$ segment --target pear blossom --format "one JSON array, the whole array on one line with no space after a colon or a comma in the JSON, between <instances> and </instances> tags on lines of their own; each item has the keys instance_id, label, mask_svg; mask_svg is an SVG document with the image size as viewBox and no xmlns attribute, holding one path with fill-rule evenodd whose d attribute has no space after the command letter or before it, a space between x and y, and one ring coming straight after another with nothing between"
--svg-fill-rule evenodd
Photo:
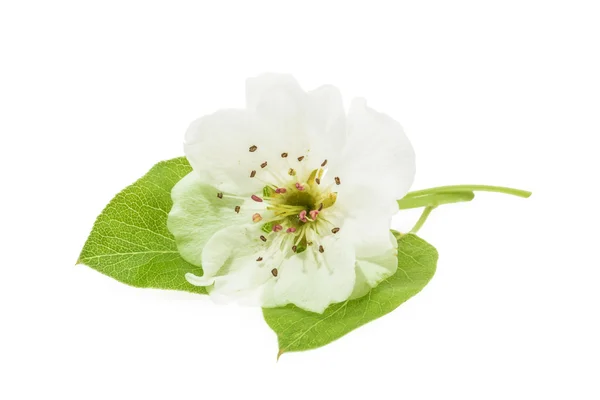
<instances>
[{"instance_id":1,"label":"pear blossom","mask_svg":"<svg viewBox=\"0 0 600 400\"><path fill-rule=\"evenodd\" d=\"M306 93L291 75L266 74L246 80L246 108L221 110L192 122L185 135L185 154L193 170L174 186L172 193L173 207L168 216L168 227L174 236L181 256L191 264L202 267L203 275L185 274L191 285L204 286L215 301L240 303L265 307L277 307L292 304L305 310L321 313L331 304L362 296L397 271L397 242L390 233L391 218L398 210L397 200L402 198L411 186L415 172L414 151L402 128L395 120L368 107L363 99L354 99L346 114L338 88L323 86Z\"/></svg>"}]
</instances>

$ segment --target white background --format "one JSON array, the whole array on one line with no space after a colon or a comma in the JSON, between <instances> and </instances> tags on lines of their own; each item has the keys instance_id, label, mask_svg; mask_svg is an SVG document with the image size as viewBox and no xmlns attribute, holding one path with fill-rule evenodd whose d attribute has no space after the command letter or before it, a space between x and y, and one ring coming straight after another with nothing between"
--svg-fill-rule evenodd
<instances>
[{"instance_id":1,"label":"white background","mask_svg":"<svg viewBox=\"0 0 600 400\"><path fill-rule=\"evenodd\" d=\"M598 212L598 136L600 132L600 13L597 1L395 1L386 3L250 1L237 2L21 1L2 1L0 8L0 160L1 166L0 397L4 399L185 399L198 398L324 399L363 398L441 399L600 399ZM414 189L448 184L475 183L514 186L535 192L529 200L493 194L479 194L473 202L435 210L420 234L440 250L439 270L429 286L397 310L322 349L285 355L276 364L277 338L262 321L260 310L213 305L206 297L130 288L75 262L96 216L114 194L146 172L155 162L182 155L182 136L190 120L220 108L243 106L245 78L266 71L293 73L307 90L328 82L339 87L346 99L364 95L371 106L401 121L416 149L419 165ZM418 215L405 212L393 224L407 231Z\"/></svg>"}]
</instances>

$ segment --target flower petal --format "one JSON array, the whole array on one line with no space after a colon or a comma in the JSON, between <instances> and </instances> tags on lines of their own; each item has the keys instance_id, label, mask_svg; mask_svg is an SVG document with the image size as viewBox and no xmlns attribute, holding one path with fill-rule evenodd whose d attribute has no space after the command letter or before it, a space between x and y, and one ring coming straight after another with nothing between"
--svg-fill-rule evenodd
<instances>
[{"instance_id":1,"label":"flower petal","mask_svg":"<svg viewBox=\"0 0 600 400\"><path fill-rule=\"evenodd\" d=\"M273 284L271 269L267 260L263 262L256 261L260 254L264 255L265 245L259 238L259 229L255 226L245 225L243 226L230 226L218 232L209 240L202 254L202 261L204 276L199 277L189 274L185 276L190 283L202 286L213 285L207 289L212 298L219 302L237 301L244 304L258 306L262 305L262 295L265 285Z\"/></svg>"},{"instance_id":2,"label":"flower petal","mask_svg":"<svg viewBox=\"0 0 600 400\"><path fill-rule=\"evenodd\" d=\"M415 173L415 156L414 151L400 124L385 114L379 113L367 107L364 99L354 99L351 105L347 121L347 128L348 134L340 165L332 165L330 173L340 177L343 183L339 188L340 194L347 190L352 190L352 186L358 186L370 190L378 189L382 194L391 200L401 199L406 194L413 182Z\"/></svg>"},{"instance_id":3,"label":"flower petal","mask_svg":"<svg viewBox=\"0 0 600 400\"><path fill-rule=\"evenodd\" d=\"M200 267L202 250L213 234L227 226L251 222L250 212L244 204L250 204L236 199L216 197L219 192L216 188L203 184L202 180L195 172L191 172L178 182L172 190L171 195L173 202L173 206L168 216L167 227L174 236L179 252L185 260ZM242 212L236 214L235 207L241 205Z\"/></svg>"},{"instance_id":4,"label":"flower petal","mask_svg":"<svg viewBox=\"0 0 600 400\"><path fill-rule=\"evenodd\" d=\"M339 215L338 219L341 229L348 235L348 239L355 248L358 258L378 256L390 249L390 235L391 219L399 210L397 201L390 197L389 193L379 188L375 188L359 186L353 186L338 194L335 209Z\"/></svg>"},{"instance_id":5,"label":"flower petal","mask_svg":"<svg viewBox=\"0 0 600 400\"><path fill-rule=\"evenodd\" d=\"M254 226L230 226L216 233L206 245L202 254L202 264L205 276L200 277L190 274L185 275L189 282L201 286L206 286L211 297L219 302L235 301L248 305L258 305L264 307L277 307L292 304L309 311L322 313L330 304L347 300L353 290L355 281L355 259L352 247L341 237L327 237L320 242L324 249L322 254L314 244L302 253L282 252L280 242L270 238L271 244L265 244L259 238L260 231Z\"/></svg>"},{"instance_id":6,"label":"flower petal","mask_svg":"<svg viewBox=\"0 0 600 400\"><path fill-rule=\"evenodd\" d=\"M345 124L346 118L342 100L338 89L332 86L323 86L307 93L303 90L292 76L280 74L265 74L247 80L246 92L247 96L247 109L254 114L261 124L263 130L274 132L272 136L276 137L277 143L272 143L273 147L281 153L285 152L291 154L287 161L296 169L305 173L317 168L326 159L334 159L340 154L344 144L346 132ZM295 161L302 155L304 159L301 163Z\"/></svg>"},{"instance_id":7,"label":"flower petal","mask_svg":"<svg viewBox=\"0 0 600 400\"><path fill-rule=\"evenodd\" d=\"M321 254L314 244L302 253L294 255L283 262L279 269L279 277L273 287L269 287L272 292L267 291L264 296L264 307L276 307L291 303L305 310L314 312L321 313L331 304L341 302L348 299L353 290L355 281L355 256L351 244L341 236L335 237L329 236L319 240L325 251Z\"/></svg>"},{"instance_id":8,"label":"flower petal","mask_svg":"<svg viewBox=\"0 0 600 400\"><path fill-rule=\"evenodd\" d=\"M307 122L307 130L310 146L307 162L307 168L311 170L320 167L324 160L334 163L340 156L346 140L346 115L341 95L339 91L336 87L329 85L324 85L308 93Z\"/></svg>"},{"instance_id":9,"label":"flower petal","mask_svg":"<svg viewBox=\"0 0 600 400\"><path fill-rule=\"evenodd\" d=\"M252 116L243 110L228 109L216 112L192 122L186 133L184 147L185 155L195 171L205 184L211 185L225 192L240 194L256 193L265 185L258 180L250 177L252 170L260 170L259 165L263 162L265 147L270 141L270 132L259 129ZM252 146L260 146L262 152L249 150Z\"/></svg>"},{"instance_id":10,"label":"flower petal","mask_svg":"<svg viewBox=\"0 0 600 400\"><path fill-rule=\"evenodd\" d=\"M350 298L352 299L364 296L373 288L389 277L396 273L398 267L397 242L393 235L389 232L390 240L388 243L388 249L376 256L357 258L356 265L356 283L352 294Z\"/></svg>"}]
</instances>

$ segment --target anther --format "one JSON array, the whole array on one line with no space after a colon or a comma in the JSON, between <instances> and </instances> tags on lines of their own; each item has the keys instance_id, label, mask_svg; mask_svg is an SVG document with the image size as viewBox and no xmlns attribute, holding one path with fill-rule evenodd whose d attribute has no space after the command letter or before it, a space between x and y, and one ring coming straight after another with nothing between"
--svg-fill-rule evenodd
<instances>
[{"instance_id":1,"label":"anther","mask_svg":"<svg viewBox=\"0 0 600 400\"><path fill-rule=\"evenodd\" d=\"M275 193L282 194L282 193L286 193L287 191L287 189L285 188L277 188L275 191Z\"/></svg>"},{"instance_id":2,"label":"anther","mask_svg":"<svg viewBox=\"0 0 600 400\"><path fill-rule=\"evenodd\" d=\"M304 156L301 156L296 159L300 162L304 159Z\"/></svg>"},{"instance_id":3,"label":"anther","mask_svg":"<svg viewBox=\"0 0 600 400\"><path fill-rule=\"evenodd\" d=\"M312 220L316 220L317 216L318 216L319 212L318 210L313 210L309 212L310 217Z\"/></svg>"},{"instance_id":4,"label":"anther","mask_svg":"<svg viewBox=\"0 0 600 400\"><path fill-rule=\"evenodd\" d=\"M297 250L297 246L295 245L293 246L292 247L292 251L295 253Z\"/></svg>"},{"instance_id":5,"label":"anther","mask_svg":"<svg viewBox=\"0 0 600 400\"><path fill-rule=\"evenodd\" d=\"M319 251L320 253L324 253L325 250L323 246L321 244L319 247Z\"/></svg>"},{"instance_id":6,"label":"anther","mask_svg":"<svg viewBox=\"0 0 600 400\"><path fill-rule=\"evenodd\" d=\"M338 227L336 227L334 228L330 231L334 234L338 233L340 230L340 228Z\"/></svg>"},{"instance_id":7,"label":"anther","mask_svg":"<svg viewBox=\"0 0 600 400\"><path fill-rule=\"evenodd\" d=\"M320 212L323 208L324 207L323 203L320 203L320 205L317 211L319 211Z\"/></svg>"},{"instance_id":8,"label":"anther","mask_svg":"<svg viewBox=\"0 0 600 400\"><path fill-rule=\"evenodd\" d=\"M252 170L250 174L251 179L252 178L255 177L256 173L256 170Z\"/></svg>"},{"instance_id":9,"label":"anther","mask_svg":"<svg viewBox=\"0 0 600 400\"><path fill-rule=\"evenodd\" d=\"M321 167L325 167L327 163L327 159L326 159L322 162Z\"/></svg>"},{"instance_id":10,"label":"anther","mask_svg":"<svg viewBox=\"0 0 600 400\"><path fill-rule=\"evenodd\" d=\"M240 206L236 206L235 208L235 212L238 213L239 213L240 209Z\"/></svg>"},{"instance_id":11,"label":"anther","mask_svg":"<svg viewBox=\"0 0 600 400\"><path fill-rule=\"evenodd\" d=\"M315 182L318 184L320 184L320 179L319 178L315 178Z\"/></svg>"},{"instance_id":12,"label":"anther","mask_svg":"<svg viewBox=\"0 0 600 400\"><path fill-rule=\"evenodd\" d=\"M307 215L307 211L306 210L302 210L299 214L298 216L301 222L306 222L308 221L306 215Z\"/></svg>"},{"instance_id":13,"label":"anther","mask_svg":"<svg viewBox=\"0 0 600 400\"><path fill-rule=\"evenodd\" d=\"M340 178L338 177L333 178L335 179L335 183L338 185L342 184L341 183Z\"/></svg>"},{"instance_id":14,"label":"anther","mask_svg":"<svg viewBox=\"0 0 600 400\"><path fill-rule=\"evenodd\" d=\"M264 162L260 165L262 167L260 168L265 168L267 166L267 162L266 161Z\"/></svg>"},{"instance_id":15,"label":"anther","mask_svg":"<svg viewBox=\"0 0 600 400\"><path fill-rule=\"evenodd\" d=\"M296 189L300 191L304 191L305 189L304 185L303 185L300 183L296 183L295 185Z\"/></svg>"},{"instance_id":16,"label":"anther","mask_svg":"<svg viewBox=\"0 0 600 400\"><path fill-rule=\"evenodd\" d=\"M265 236L261 235L260 238L263 242L266 242L267 240Z\"/></svg>"},{"instance_id":17,"label":"anther","mask_svg":"<svg viewBox=\"0 0 600 400\"><path fill-rule=\"evenodd\" d=\"M257 202L263 202L263 199L253 194L251 197L251 199Z\"/></svg>"},{"instance_id":18,"label":"anther","mask_svg":"<svg viewBox=\"0 0 600 400\"><path fill-rule=\"evenodd\" d=\"M277 268L273 268L271 271L272 275L275 277L277 277L278 273L278 272Z\"/></svg>"},{"instance_id":19,"label":"anther","mask_svg":"<svg viewBox=\"0 0 600 400\"><path fill-rule=\"evenodd\" d=\"M253 145L249 148L250 153L251 152L255 152L257 150L257 146Z\"/></svg>"},{"instance_id":20,"label":"anther","mask_svg":"<svg viewBox=\"0 0 600 400\"><path fill-rule=\"evenodd\" d=\"M253 213L252 220L254 223L258 222L262 220L262 216L259 213L255 213L254 215Z\"/></svg>"},{"instance_id":21,"label":"anther","mask_svg":"<svg viewBox=\"0 0 600 400\"><path fill-rule=\"evenodd\" d=\"M287 229L286 232L288 233L292 233L296 232L296 228L295 227L291 227Z\"/></svg>"},{"instance_id":22,"label":"anther","mask_svg":"<svg viewBox=\"0 0 600 400\"><path fill-rule=\"evenodd\" d=\"M223 197L223 193L222 192L218 192L220 193L217 193L217 197L220 199L224 198Z\"/></svg>"},{"instance_id":23,"label":"anther","mask_svg":"<svg viewBox=\"0 0 600 400\"><path fill-rule=\"evenodd\" d=\"M279 232L284 228L281 225L277 224L272 227L273 232Z\"/></svg>"},{"instance_id":24,"label":"anther","mask_svg":"<svg viewBox=\"0 0 600 400\"><path fill-rule=\"evenodd\" d=\"M296 175L296 171L292 168L291 167L288 171L288 173L290 176L294 176Z\"/></svg>"},{"instance_id":25,"label":"anther","mask_svg":"<svg viewBox=\"0 0 600 400\"><path fill-rule=\"evenodd\" d=\"M258 262L262 261L264 259L261 257L259 257L255 260Z\"/></svg>"},{"instance_id":26,"label":"anther","mask_svg":"<svg viewBox=\"0 0 600 400\"><path fill-rule=\"evenodd\" d=\"M287 158L288 154L288 153L285 152L281 154L282 159L283 158Z\"/></svg>"}]
</instances>

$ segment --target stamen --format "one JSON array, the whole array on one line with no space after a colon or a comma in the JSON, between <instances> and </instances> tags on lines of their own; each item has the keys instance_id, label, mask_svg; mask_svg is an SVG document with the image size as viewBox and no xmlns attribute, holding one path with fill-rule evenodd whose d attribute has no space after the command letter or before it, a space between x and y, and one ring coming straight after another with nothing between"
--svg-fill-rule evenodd
<instances>
[{"instance_id":1,"label":"stamen","mask_svg":"<svg viewBox=\"0 0 600 400\"><path fill-rule=\"evenodd\" d=\"M255 152L257 150L257 146L253 145L249 148L250 153L251 152Z\"/></svg>"},{"instance_id":2,"label":"stamen","mask_svg":"<svg viewBox=\"0 0 600 400\"><path fill-rule=\"evenodd\" d=\"M321 244L319 247L319 251L320 253L324 253L325 250L323 246Z\"/></svg>"},{"instance_id":3,"label":"stamen","mask_svg":"<svg viewBox=\"0 0 600 400\"><path fill-rule=\"evenodd\" d=\"M275 191L275 193L282 194L282 193L286 193L287 191L287 189L285 188L277 188Z\"/></svg>"},{"instance_id":4,"label":"stamen","mask_svg":"<svg viewBox=\"0 0 600 400\"><path fill-rule=\"evenodd\" d=\"M327 163L327 159L326 159L322 162L321 167L325 167Z\"/></svg>"},{"instance_id":5,"label":"stamen","mask_svg":"<svg viewBox=\"0 0 600 400\"><path fill-rule=\"evenodd\" d=\"M273 232L279 232L284 228L281 225L277 224L272 227Z\"/></svg>"},{"instance_id":6,"label":"stamen","mask_svg":"<svg viewBox=\"0 0 600 400\"><path fill-rule=\"evenodd\" d=\"M320 179L319 178L315 178L315 182L318 184L320 184Z\"/></svg>"},{"instance_id":7,"label":"stamen","mask_svg":"<svg viewBox=\"0 0 600 400\"><path fill-rule=\"evenodd\" d=\"M217 193L217 197L220 199L224 198L223 197L223 193L222 192L218 192L220 193Z\"/></svg>"},{"instance_id":8,"label":"stamen","mask_svg":"<svg viewBox=\"0 0 600 400\"><path fill-rule=\"evenodd\" d=\"M317 216L318 216L319 212L318 210L313 210L309 212L310 217L312 220L316 220Z\"/></svg>"},{"instance_id":9,"label":"stamen","mask_svg":"<svg viewBox=\"0 0 600 400\"><path fill-rule=\"evenodd\" d=\"M261 235L260 238L263 242L266 242L267 240L265 236Z\"/></svg>"},{"instance_id":10,"label":"stamen","mask_svg":"<svg viewBox=\"0 0 600 400\"><path fill-rule=\"evenodd\" d=\"M333 178L335 179L335 183L338 185L342 184L341 183L340 178L338 177Z\"/></svg>"},{"instance_id":11,"label":"stamen","mask_svg":"<svg viewBox=\"0 0 600 400\"><path fill-rule=\"evenodd\" d=\"M260 168L265 168L267 165L267 161L263 162L260 166L262 167Z\"/></svg>"},{"instance_id":12,"label":"stamen","mask_svg":"<svg viewBox=\"0 0 600 400\"><path fill-rule=\"evenodd\" d=\"M253 194L251 197L251 199L257 202L263 202L263 199Z\"/></svg>"},{"instance_id":13,"label":"stamen","mask_svg":"<svg viewBox=\"0 0 600 400\"><path fill-rule=\"evenodd\" d=\"M306 223L308 221L306 217L307 213L307 211L306 210L302 210L298 215L298 216L300 220L301 221Z\"/></svg>"},{"instance_id":14,"label":"stamen","mask_svg":"<svg viewBox=\"0 0 600 400\"><path fill-rule=\"evenodd\" d=\"M256 173L256 170L252 170L250 174L251 179L252 178L255 177Z\"/></svg>"},{"instance_id":15,"label":"stamen","mask_svg":"<svg viewBox=\"0 0 600 400\"><path fill-rule=\"evenodd\" d=\"M252 220L254 223L258 222L262 220L262 216L259 213L255 213L254 215L253 213Z\"/></svg>"},{"instance_id":16,"label":"stamen","mask_svg":"<svg viewBox=\"0 0 600 400\"><path fill-rule=\"evenodd\" d=\"M281 154L282 159L283 158L287 158L288 157L288 153L285 152Z\"/></svg>"},{"instance_id":17,"label":"stamen","mask_svg":"<svg viewBox=\"0 0 600 400\"><path fill-rule=\"evenodd\" d=\"M240 206L236 206L235 208L235 212L238 213L239 213L240 209Z\"/></svg>"},{"instance_id":18,"label":"stamen","mask_svg":"<svg viewBox=\"0 0 600 400\"><path fill-rule=\"evenodd\" d=\"M262 261L264 259L261 257L259 257L255 260L258 262Z\"/></svg>"},{"instance_id":19,"label":"stamen","mask_svg":"<svg viewBox=\"0 0 600 400\"><path fill-rule=\"evenodd\" d=\"M301 156L297 158L300 163L304 158L304 156Z\"/></svg>"},{"instance_id":20,"label":"stamen","mask_svg":"<svg viewBox=\"0 0 600 400\"><path fill-rule=\"evenodd\" d=\"M295 253L297 250L297 246L295 245L293 246L292 247L292 251Z\"/></svg>"},{"instance_id":21,"label":"stamen","mask_svg":"<svg viewBox=\"0 0 600 400\"><path fill-rule=\"evenodd\" d=\"M287 229L286 232L288 233L292 233L296 232L296 228L295 227L291 227Z\"/></svg>"},{"instance_id":22,"label":"stamen","mask_svg":"<svg viewBox=\"0 0 600 400\"><path fill-rule=\"evenodd\" d=\"M296 175L296 171L292 168L291 167L288 171L288 173L290 176L294 176Z\"/></svg>"},{"instance_id":23,"label":"stamen","mask_svg":"<svg viewBox=\"0 0 600 400\"><path fill-rule=\"evenodd\" d=\"M296 189L300 191L304 191L305 189L304 185L303 185L300 183L296 183L295 185Z\"/></svg>"},{"instance_id":24,"label":"stamen","mask_svg":"<svg viewBox=\"0 0 600 400\"><path fill-rule=\"evenodd\" d=\"M323 203L320 203L320 205L317 211L319 211L320 212L323 208L324 207Z\"/></svg>"},{"instance_id":25,"label":"stamen","mask_svg":"<svg viewBox=\"0 0 600 400\"><path fill-rule=\"evenodd\" d=\"M278 272L277 268L273 268L271 271L272 275L275 277L277 277L278 273Z\"/></svg>"},{"instance_id":26,"label":"stamen","mask_svg":"<svg viewBox=\"0 0 600 400\"><path fill-rule=\"evenodd\" d=\"M334 228L330 231L334 234L338 233L340 230L340 228L338 227L336 227Z\"/></svg>"}]
</instances>

